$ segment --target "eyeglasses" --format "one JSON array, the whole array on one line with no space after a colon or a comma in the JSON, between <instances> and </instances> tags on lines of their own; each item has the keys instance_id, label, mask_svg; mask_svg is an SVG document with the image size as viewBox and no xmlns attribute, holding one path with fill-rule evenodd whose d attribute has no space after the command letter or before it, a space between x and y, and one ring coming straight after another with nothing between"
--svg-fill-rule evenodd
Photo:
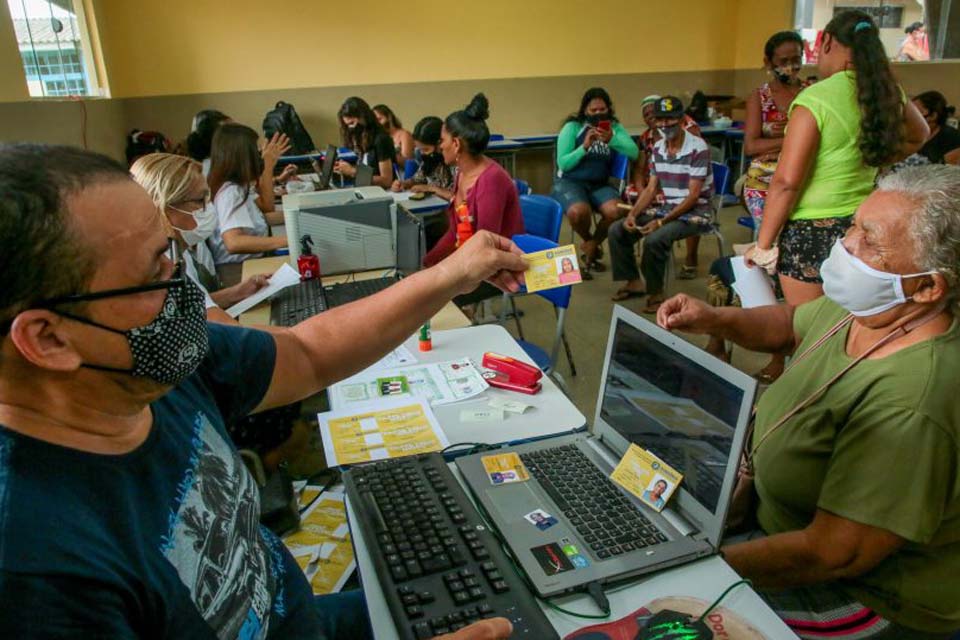
<instances>
[{"instance_id":1,"label":"eyeglasses","mask_svg":"<svg viewBox=\"0 0 960 640\"><path fill-rule=\"evenodd\" d=\"M173 274L173 278L143 285L92 292L59 296L42 300L34 304L34 308L50 308L65 304L94 301L109 298L181 287L185 283L184 276L183 257L180 247L174 238L169 238L167 256L176 265Z\"/></svg>"}]
</instances>

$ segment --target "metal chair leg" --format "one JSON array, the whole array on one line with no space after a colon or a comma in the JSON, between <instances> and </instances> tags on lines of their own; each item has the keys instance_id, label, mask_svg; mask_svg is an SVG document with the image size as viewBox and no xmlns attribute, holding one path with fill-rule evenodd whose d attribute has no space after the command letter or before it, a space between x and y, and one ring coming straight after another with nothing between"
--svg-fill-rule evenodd
<instances>
[{"instance_id":1,"label":"metal chair leg","mask_svg":"<svg viewBox=\"0 0 960 640\"><path fill-rule=\"evenodd\" d=\"M576 368L573 359L571 350L564 332L561 336L562 343L565 351L565 354L569 364L571 373L571 377L575 377L577 374Z\"/></svg>"},{"instance_id":2,"label":"metal chair leg","mask_svg":"<svg viewBox=\"0 0 960 640\"><path fill-rule=\"evenodd\" d=\"M523 331L520 320L520 315L517 310L514 296L509 296L509 300L516 325L519 339L524 340L524 336Z\"/></svg>"}]
</instances>

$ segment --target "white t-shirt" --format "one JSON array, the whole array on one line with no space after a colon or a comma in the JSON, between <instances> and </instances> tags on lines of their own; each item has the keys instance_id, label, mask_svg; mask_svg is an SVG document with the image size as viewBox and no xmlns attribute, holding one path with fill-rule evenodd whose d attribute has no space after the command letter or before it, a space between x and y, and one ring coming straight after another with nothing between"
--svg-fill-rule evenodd
<instances>
[{"instance_id":1,"label":"white t-shirt","mask_svg":"<svg viewBox=\"0 0 960 640\"><path fill-rule=\"evenodd\" d=\"M209 238L208 243L213 255L215 264L240 263L249 258L263 257L264 253L246 254L231 254L223 244L222 234L232 229L243 229L246 234L264 237L269 236L269 228L265 218L256 203L257 192L252 186L246 190L238 185L231 183L225 183L212 200L218 216L218 225L213 235ZM244 202L245 191L247 196Z\"/></svg>"},{"instance_id":2,"label":"white t-shirt","mask_svg":"<svg viewBox=\"0 0 960 640\"><path fill-rule=\"evenodd\" d=\"M183 254L184 266L187 277L194 281L203 292L205 300L205 310L219 306L213 300L200 280L191 252L185 251Z\"/></svg>"}]
</instances>

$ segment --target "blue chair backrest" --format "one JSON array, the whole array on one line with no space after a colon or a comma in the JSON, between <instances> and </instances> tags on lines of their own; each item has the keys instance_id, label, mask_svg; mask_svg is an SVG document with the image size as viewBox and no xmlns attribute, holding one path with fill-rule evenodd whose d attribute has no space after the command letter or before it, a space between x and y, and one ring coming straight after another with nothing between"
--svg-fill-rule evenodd
<instances>
[{"instance_id":1,"label":"blue chair backrest","mask_svg":"<svg viewBox=\"0 0 960 640\"><path fill-rule=\"evenodd\" d=\"M521 195L519 200L526 233L535 236L548 240L555 243L559 241L559 237L563 216L562 208L559 202L547 196L539 195Z\"/></svg>"},{"instance_id":2,"label":"blue chair backrest","mask_svg":"<svg viewBox=\"0 0 960 640\"><path fill-rule=\"evenodd\" d=\"M523 180L518 178L513 178L519 195L528 195L532 193L532 190L527 182Z\"/></svg>"},{"instance_id":3,"label":"blue chair backrest","mask_svg":"<svg viewBox=\"0 0 960 640\"><path fill-rule=\"evenodd\" d=\"M728 192L728 187L729 169L727 165L717 162L711 162L712 167L714 191L716 195L721 195Z\"/></svg>"},{"instance_id":4,"label":"blue chair backrest","mask_svg":"<svg viewBox=\"0 0 960 640\"><path fill-rule=\"evenodd\" d=\"M623 181L627 180L630 162L628 157L622 154L613 151L613 156L611 170L611 174L613 177Z\"/></svg>"},{"instance_id":5,"label":"blue chair backrest","mask_svg":"<svg viewBox=\"0 0 960 640\"><path fill-rule=\"evenodd\" d=\"M505 139L504 135L502 134L492 134L494 133L490 134L489 141L501 141Z\"/></svg>"},{"instance_id":6,"label":"blue chair backrest","mask_svg":"<svg viewBox=\"0 0 960 640\"><path fill-rule=\"evenodd\" d=\"M528 234L517 234L512 239L515 244L525 253L532 253L558 247L558 244L544 238ZM572 291L572 285L568 285L552 289L534 292L540 296L552 303L555 307L567 309L569 305Z\"/></svg>"},{"instance_id":7,"label":"blue chair backrest","mask_svg":"<svg viewBox=\"0 0 960 640\"><path fill-rule=\"evenodd\" d=\"M406 159L404 167L404 172L403 174L404 180L408 180L412 178L416 172L418 167L418 162L414 159Z\"/></svg>"}]
</instances>

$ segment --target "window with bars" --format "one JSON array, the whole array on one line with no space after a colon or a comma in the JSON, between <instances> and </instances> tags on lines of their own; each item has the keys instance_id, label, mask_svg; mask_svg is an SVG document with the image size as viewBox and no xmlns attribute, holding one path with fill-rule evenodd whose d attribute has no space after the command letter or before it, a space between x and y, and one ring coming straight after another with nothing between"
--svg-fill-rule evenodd
<instances>
[{"instance_id":1,"label":"window with bars","mask_svg":"<svg viewBox=\"0 0 960 640\"><path fill-rule=\"evenodd\" d=\"M82 0L6 0L10 12L23 64L25 79L31 97L101 96Z\"/></svg>"}]
</instances>

